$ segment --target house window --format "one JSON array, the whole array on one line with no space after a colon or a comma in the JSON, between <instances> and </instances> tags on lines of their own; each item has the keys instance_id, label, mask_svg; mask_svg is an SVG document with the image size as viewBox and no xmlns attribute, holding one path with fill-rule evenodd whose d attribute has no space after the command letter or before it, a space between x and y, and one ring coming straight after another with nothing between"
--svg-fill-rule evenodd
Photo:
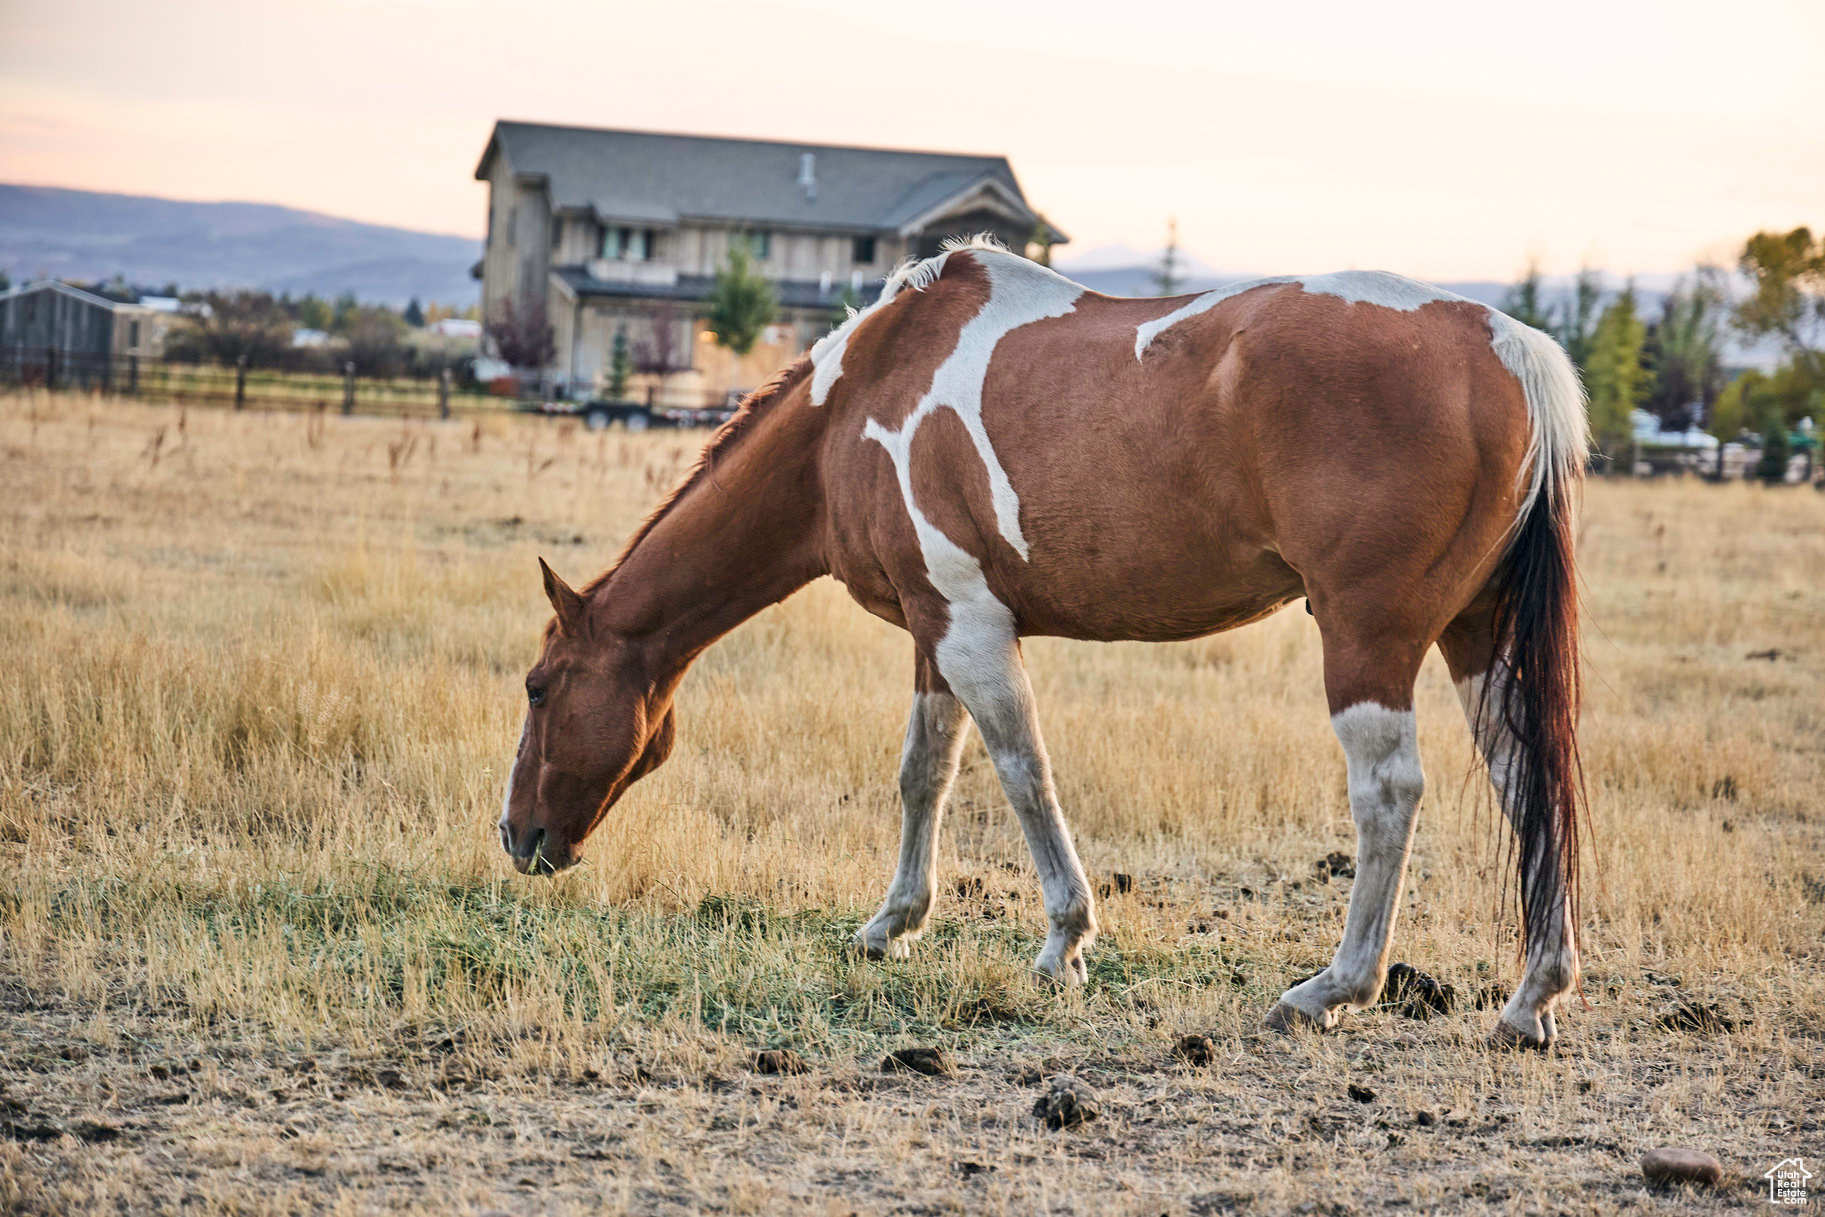
<instances>
[{"instance_id":1,"label":"house window","mask_svg":"<svg viewBox=\"0 0 1825 1217\"><path fill-rule=\"evenodd\" d=\"M618 260L644 261L651 259L654 243L652 230L618 226L604 227L601 246L601 256L606 259Z\"/></svg>"},{"instance_id":2,"label":"house window","mask_svg":"<svg viewBox=\"0 0 1825 1217\"><path fill-rule=\"evenodd\" d=\"M852 248L852 262L858 265L872 265L876 259L876 238L872 236L858 236L853 239Z\"/></svg>"},{"instance_id":3,"label":"house window","mask_svg":"<svg viewBox=\"0 0 1825 1217\"><path fill-rule=\"evenodd\" d=\"M771 256L771 232L762 230L745 234L752 256L758 260L764 260Z\"/></svg>"}]
</instances>

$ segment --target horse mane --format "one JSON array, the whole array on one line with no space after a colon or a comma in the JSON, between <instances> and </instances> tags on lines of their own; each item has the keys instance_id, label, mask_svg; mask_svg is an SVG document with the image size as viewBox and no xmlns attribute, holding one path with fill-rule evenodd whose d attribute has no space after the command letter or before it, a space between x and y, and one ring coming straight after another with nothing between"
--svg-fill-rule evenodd
<instances>
[{"instance_id":1,"label":"horse mane","mask_svg":"<svg viewBox=\"0 0 1825 1217\"><path fill-rule=\"evenodd\" d=\"M644 519L607 569L583 588L582 595L589 596L610 579L636 548L691 490L713 474L718 461L737 445L755 419L807 377L812 369L811 356L807 353L776 373L744 398L732 416L708 440L696 460L677 484Z\"/></svg>"}]
</instances>

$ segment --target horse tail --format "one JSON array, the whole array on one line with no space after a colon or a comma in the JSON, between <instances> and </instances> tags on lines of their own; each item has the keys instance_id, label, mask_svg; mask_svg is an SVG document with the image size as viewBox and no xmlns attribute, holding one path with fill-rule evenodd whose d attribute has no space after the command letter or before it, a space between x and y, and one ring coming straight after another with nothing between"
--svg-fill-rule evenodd
<instances>
[{"instance_id":1,"label":"horse tail","mask_svg":"<svg viewBox=\"0 0 1825 1217\"><path fill-rule=\"evenodd\" d=\"M1500 785L1515 830L1518 891L1526 951L1557 946L1546 939L1559 927L1562 908L1576 945L1579 920L1579 839L1589 815L1577 735L1582 690L1575 554L1576 517L1589 442L1585 395L1574 365L1552 337L1494 313L1495 349L1523 387L1531 426L1529 459L1520 472L1527 486L1498 578L1494 619L1496 670L1484 684L1485 712L1506 725L1512 744Z\"/></svg>"}]
</instances>

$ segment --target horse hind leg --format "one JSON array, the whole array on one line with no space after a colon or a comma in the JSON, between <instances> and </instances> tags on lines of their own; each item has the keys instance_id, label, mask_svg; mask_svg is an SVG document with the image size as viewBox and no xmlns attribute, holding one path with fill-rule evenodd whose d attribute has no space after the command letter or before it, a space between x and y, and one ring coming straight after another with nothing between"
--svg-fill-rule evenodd
<instances>
[{"instance_id":1,"label":"horse hind leg","mask_svg":"<svg viewBox=\"0 0 1825 1217\"><path fill-rule=\"evenodd\" d=\"M880 910L855 936L856 945L868 958L907 957L911 942L922 933L935 897L935 855L943 808L957 772L964 739L965 709L923 657L917 661L916 691L904 740L899 776L902 811L902 832L898 865Z\"/></svg>"},{"instance_id":2,"label":"horse hind leg","mask_svg":"<svg viewBox=\"0 0 1825 1217\"><path fill-rule=\"evenodd\" d=\"M1305 1025L1322 1029L1334 1026L1340 1010L1372 1005L1381 993L1424 781L1417 743L1412 691L1426 643L1410 631L1365 633L1346 625L1324 629L1325 673L1334 731L1345 752L1351 813L1357 832L1357 866L1343 938L1330 965L1316 976L1286 991L1266 1019L1268 1027L1283 1031Z\"/></svg>"},{"instance_id":3,"label":"horse hind leg","mask_svg":"<svg viewBox=\"0 0 1825 1217\"><path fill-rule=\"evenodd\" d=\"M1465 614L1448 629L1438 643L1446 659L1475 742L1485 762L1497 802L1516 835L1519 859L1518 879L1526 936L1524 972L1492 1035L1496 1042L1543 1048L1556 1039L1555 1005L1576 987L1579 968L1571 895L1564 879L1564 828L1555 817L1541 817L1538 831L1530 831L1524 797L1526 752L1508 712L1510 668L1495 651L1492 613L1480 609Z\"/></svg>"}]
</instances>

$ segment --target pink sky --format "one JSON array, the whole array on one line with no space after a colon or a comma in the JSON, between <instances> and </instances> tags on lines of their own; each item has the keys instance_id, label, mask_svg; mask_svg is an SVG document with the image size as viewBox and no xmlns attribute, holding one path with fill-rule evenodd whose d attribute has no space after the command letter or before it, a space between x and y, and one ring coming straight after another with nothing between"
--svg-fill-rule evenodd
<instances>
[{"instance_id":1,"label":"pink sky","mask_svg":"<svg viewBox=\"0 0 1825 1217\"><path fill-rule=\"evenodd\" d=\"M1247 5L1158 3L1009 5L985 0L488 4L475 0L189 0L154 5L96 0L0 0L0 180L201 199L271 201L379 223L479 235L486 192L470 176L494 118L1009 154L1030 198L1075 238L1073 253L1111 242L1153 248L1176 213L1184 246L1223 270L1273 272L1377 265L1435 279L1508 278L1532 255L1554 272L1588 261L1626 273L1671 270L1729 253L1754 228L1825 224L1825 5L1816 0L1635 4L1597 2Z\"/></svg>"}]
</instances>

